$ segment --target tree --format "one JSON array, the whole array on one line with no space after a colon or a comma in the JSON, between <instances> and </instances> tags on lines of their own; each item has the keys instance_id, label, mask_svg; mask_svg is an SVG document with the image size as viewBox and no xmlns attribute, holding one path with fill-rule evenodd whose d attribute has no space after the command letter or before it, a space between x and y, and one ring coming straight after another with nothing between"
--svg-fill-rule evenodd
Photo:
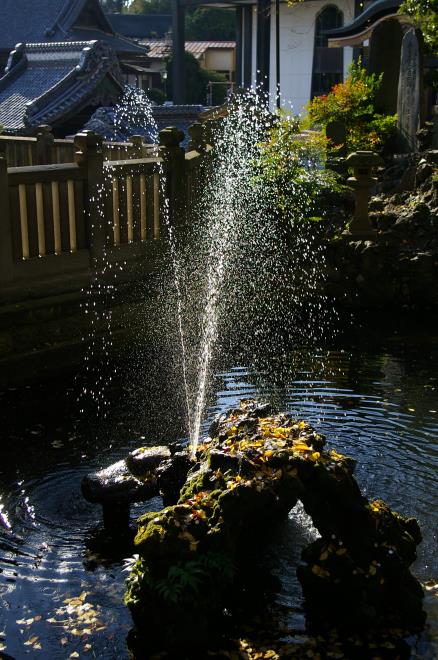
<instances>
[{"instance_id":1,"label":"tree","mask_svg":"<svg viewBox=\"0 0 438 660\"><path fill-rule=\"evenodd\" d=\"M236 37L235 24L235 12L228 10L212 8L198 8L187 11L186 20L186 38L189 40L234 40Z\"/></svg>"},{"instance_id":2,"label":"tree","mask_svg":"<svg viewBox=\"0 0 438 660\"><path fill-rule=\"evenodd\" d=\"M203 8L197 7L186 9L186 39L191 40L235 40L235 12L231 10L227 10L214 8ZM171 13L171 0L133 0L129 5L128 10L131 13L146 14L167 14ZM107 2L114 2L117 0L103 0Z\"/></svg>"},{"instance_id":3,"label":"tree","mask_svg":"<svg viewBox=\"0 0 438 660\"><path fill-rule=\"evenodd\" d=\"M197 59L191 54L185 51L185 78L186 100L187 104L206 104L207 100L207 87L209 82L213 82L224 83L213 86L213 105L218 105L224 102L226 95L227 88L225 76L217 72L202 68ZM173 88L173 76L172 57L167 62L168 77L167 82L168 97L172 98Z\"/></svg>"},{"instance_id":4,"label":"tree","mask_svg":"<svg viewBox=\"0 0 438 660\"><path fill-rule=\"evenodd\" d=\"M127 0L100 0L102 7L106 12L111 13L121 13L127 10L128 4Z\"/></svg>"},{"instance_id":5,"label":"tree","mask_svg":"<svg viewBox=\"0 0 438 660\"><path fill-rule=\"evenodd\" d=\"M171 14L171 0L134 0L129 4L128 13L145 14Z\"/></svg>"},{"instance_id":6,"label":"tree","mask_svg":"<svg viewBox=\"0 0 438 660\"><path fill-rule=\"evenodd\" d=\"M404 0L400 7L400 12L411 16L422 31L427 49L431 54L436 55L438 48L438 0Z\"/></svg>"}]
</instances>

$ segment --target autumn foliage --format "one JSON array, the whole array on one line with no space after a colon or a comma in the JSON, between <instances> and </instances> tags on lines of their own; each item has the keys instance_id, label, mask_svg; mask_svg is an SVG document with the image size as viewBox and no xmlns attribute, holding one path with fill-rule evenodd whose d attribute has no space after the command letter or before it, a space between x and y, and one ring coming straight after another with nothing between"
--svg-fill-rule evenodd
<instances>
[{"instance_id":1,"label":"autumn foliage","mask_svg":"<svg viewBox=\"0 0 438 660\"><path fill-rule=\"evenodd\" d=\"M327 95L316 97L307 104L307 123L313 127L324 128L333 121L341 121L346 127L346 148L349 152L360 150L382 151L389 138L396 132L396 115L383 115L376 112L374 104L377 93L382 83L382 78L373 74L369 75L360 61L352 64L345 82L335 85Z\"/></svg>"}]
</instances>

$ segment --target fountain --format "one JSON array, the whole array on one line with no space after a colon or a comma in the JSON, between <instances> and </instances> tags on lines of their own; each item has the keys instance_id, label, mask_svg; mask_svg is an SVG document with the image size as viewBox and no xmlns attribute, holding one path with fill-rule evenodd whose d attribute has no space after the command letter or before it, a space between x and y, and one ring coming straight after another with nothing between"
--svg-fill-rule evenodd
<instances>
[{"instance_id":1,"label":"fountain","mask_svg":"<svg viewBox=\"0 0 438 660\"><path fill-rule=\"evenodd\" d=\"M236 592L249 587L238 578L255 546L262 545L272 525L284 519L299 499L321 535L302 555L306 564L297 572L304 591L309 625L316 633L338 627L358 632L370 629L378 635L386 628L398 628L404 632L420 630L424 622L421 586L408 570L421 537L417 522L392 512L382 500L369 501L362 495L353 476L354 461L333 450L325 450L325 438L305 422L259 402L245 401L218 419L203 438L202 425L213 361L219 337L237 324L255 331L255 341L267 347L275 336L277 351L286 350L277 343L295 331L292 307L300 295L282 254L291 248L291 235L294 242L294 264L299 280L305 279L307 291L316 292L321 254L312 250L310 238L271 212L271 200L256 178L259 148L273 120L265 100L254 94L232 105L217 134L211 156L210 173L188 236L182 240L165 215L175 296L174 301L187 410L188 445L141 447L109 468L87 476L82 485L87 500L103 503L105 525L112 535L122 534L129 524L129 504L161 493L167 507L141 516L134 544L139 555L131 562L126 601L137 627L130 640L140 655L145 649L206 647L224 623L223 610L236 608ZM317 318L321 298L306 298L310 319ZM276 285L276 290L264 291L267 281ZM285 305L284 292L291 292L291 300ZM271 323L281 328L273 336ZM196 640L190 623L196 621Z\"/></svg>"}]
</instances>

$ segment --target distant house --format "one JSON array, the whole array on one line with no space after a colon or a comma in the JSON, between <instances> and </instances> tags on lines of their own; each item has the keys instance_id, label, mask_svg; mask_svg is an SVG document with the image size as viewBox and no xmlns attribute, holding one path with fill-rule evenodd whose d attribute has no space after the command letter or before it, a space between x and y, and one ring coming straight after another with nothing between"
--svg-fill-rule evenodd
<instances>
[{"instance_id":1,"label":"distant house","mask_svg":"<svg viewBox=\"0 0 438 660\"><path fill-rule=\"evenodd\" d=\"M8 67L0 82L0 122L6 132L31 133L39 123L51 123L58 135L79 128L95 109L103 103L114 103L121 95L124 81L134 73L136 84L141 84L144 75L149 73L147 51L135 41L117 33L101 8L97 0L1 0L0 5L0 65Z\"/></svg>"},{"instance_id":2,"label":"distant house","mask_svg":"<svg viewBox=\"0 0 438 660\"><path fill-rule=\"evenodd\" d=\"M235 80L235 70L236 66L235 55L235 51L236 45L234 41L185 41L185 51L190 53L198 60L201 67L218 72L224 75L227 81L231 83ZM150 68L153 73L151 77L151 87L159 87L161 78L163 73L166 69L166 60L172 55L172 43L170 38L159 40L153 40L143 39L140 43L148 49L148 55L150 62Z\"/></svg>"},{"instance_id":3,"label":"distant house","mask_svg":"<svg viewBox=\"0 0 438 660\"><path fill-rule=\"evenodd\" d=\"M248 88L259 86L275 96L277 89L281 91L283 105L293 108L294 112L299 113L311 98L329 91L332 85L344 79L353 55L353 48L328 48L327 31L352 22L357 14L361 12L363 3L358 0L305 0L290 6L286 1L266 0L209 0L207 5L234 9L236 13L237 36L236 47L236 82L238 86ZM184 39L183 17L186 6L193 5L193 0L175 0L178 8L175 17L173 31L176 66L175 79L180 82L175 87L176 103L184 99L182 52ZM199 5L205 4L200 0Z\"/></svg>"}]
</instances>

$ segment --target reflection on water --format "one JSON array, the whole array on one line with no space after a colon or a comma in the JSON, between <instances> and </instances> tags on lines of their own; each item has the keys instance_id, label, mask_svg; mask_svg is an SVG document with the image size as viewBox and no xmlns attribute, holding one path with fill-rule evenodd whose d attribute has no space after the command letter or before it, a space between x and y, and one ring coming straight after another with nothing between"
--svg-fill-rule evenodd
<instances>
[{"instance_id":1,"label":"reflection on water","mask_svg":"<svg viewBox=\"0 0 438 660\"><path fill-rule=\"evenodd\" d=\"M124 579L121 563L104 564L86 554L85 539L99 524L100 511L80 498L80 481L86 472L114 461L140 443L172 439L180 433L177 414L162 420L143 392L141 398L134 376L127 386L113 391L112 413L102 425L90 417L78 420L75 388L57 384L2 392L1 397L4 441L2 445L0 507L0 639L12 657L67 658L72 653L85 654L92 647L95 658L128 658L124 642L131 620L122 602ZM431 344L421 350L411 349L405 341L383 349L353 350L295 351L268 371L261 363L248 367L226 365L217 375L210 397L209 419L245 397L262 396L308 421L326 434L329 445L357 459L357 479L368 497L382 496L395 510L418 517L424 537L414 571L421 580L438 579L436 492L438 476L438 347ZM289 624L299 629L303 626L300 589L294 572L301 548L317 534L306 515L298 505L285 526L278 530L266 555L282 585L277 598L280 605L289 611ZM433 599L428 607L436 635L437 608ZM149 504L151 510L160 506L159 500ZM145 506L132 509L134 518Z\"/></svg>"}]
</instances>

